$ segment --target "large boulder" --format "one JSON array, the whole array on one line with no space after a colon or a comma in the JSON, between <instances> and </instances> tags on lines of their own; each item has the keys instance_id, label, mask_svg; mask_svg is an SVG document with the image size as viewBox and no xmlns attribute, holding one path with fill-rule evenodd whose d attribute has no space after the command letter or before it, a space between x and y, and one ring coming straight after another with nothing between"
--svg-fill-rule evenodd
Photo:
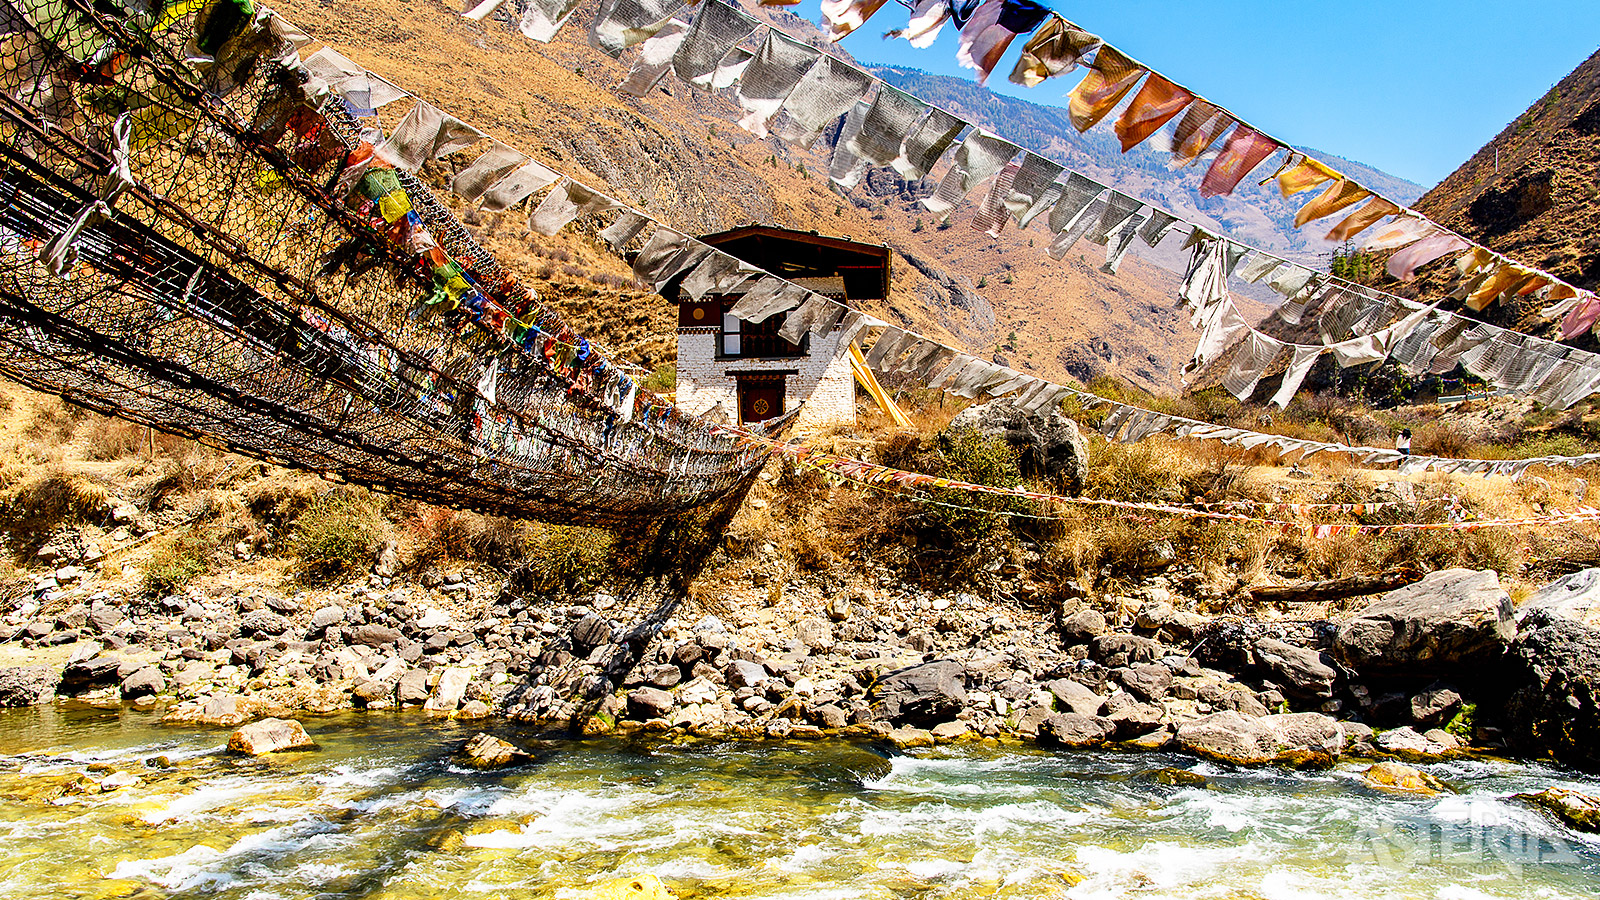
<instances>
[{"instance_id":1,"label":"large boulder","mask_svg":"<svg viewBox=\"0 0 1600 900\"><path fill-rule=\"evenodd\" d=\"M1523 617L1520 634L1509 655L1506 680L1510 693L1504 708L1509 745L1526 754L1551 757L1576 767L1600 773L1600 629L1588 627L1574 619L1542 607Z\"/></svg>"},{"instance_id":2,"label":"large boulder","mask_svg":"<svg viewBox=\"0 0 1600 900\"><path fill-rule=\"evenodd\" d=\"M1230 710L1187 721L1178 727L1177 740L1182 748L1203 757L1239 765L1285 764L1299 766L1327 766L1332 764L1344 748L1343 729L1335 719L1316 713L1293 713L1250 718Z\"/></svg>"},{"instance_id":3,"label":"large boulder","mask_svg":"<svg viewBox=\"0 0 1600 900\"><path fill-rule=\"evenodd\" d=\"M280 751L315 748L315 744L299 722L291 719L267 718L241 726L230 735L226 748L231 752L254 756Z\"/></svg>"},{"instance_id":4,"label":"large boulder","mask_svg":"<svg viewBox=\"0 0 1600 900\"><path fill-rule=\"evenodd\" d=\"M159 668L153 665L147 665L139 668L121 680L120 691L125 700L160 694L166 690L166 681Z\"/></svg>"},{"instance_id":5,"label":"large boulder","mask_svg":"<svg viewBox=\"0 0 1600 900\"><path fill-rule=\"evenodd\" d=\"M1493 571L1451 569L1431 573L1413 584L1388 592L1336 629L1334 651L1339 660L1364 675L1480 677L1503 654L1517 634L1510 599Z\"/></svg>"},{"instance_id":6,"label":"large boulder","mask_svg":"<svg viewBox=\"0 0 1600 900\"><path fill-rule=\"evenodd\" d=\"M1600 568L1589 568L1563 577L1533 593L1517 607L1516 616L1519 623L1536 611L1543 611L1559 617L1569 619L1590 628L1600 629Z\"/></svg>"},{"instance_id":7,"label":"large boulder","mask_svg":"<svg viewBox=\"0 0 1600 900\"><path fill-rule=\"evenodd\" d=\"M951 420L950 430L969 428L991 437L1001 438L1018 450L1024 477L1047 479L1075 495L1081 490L1087 474L1088 447L1076 423L1065 415L1053 404L1038 412L1025 411L1010 400L1003 399L970 407Z\"/></svg>"},{"instance_id":8,"label":"large boulder","mask_svg":"<svg viewBox=\"0 0 1600 900\"><path fill-rule=\"evenodd\" d=\"M675 697L667 691L649 687L641 687L629 693L626 701L629 715L636 719L664 718L672 712L676 705Z\"/></svg>"},{"instance_id":9,"label":"large boulder","mask_svg":"<svg viewBox=\"0 0 1600 900\"><path fill-rule=\"evenodd\" d=\"M54 696L61 681L60 675L54 668L36 665L6 668L0 668L0 707L20 707L36 705L50 701Z\"/></svg>"},{"instance_id":10,"label":"large boulder","mask_svg":"<svg viewBox=\"0 0 1600 900\"><path fill-rule=\"evenodd\" d=\"M874 692L881 717L894 723L930 724L954 719L966 705L965 670L961 663L946 660L928 663L900 671L881 680Z\"/></svg>"}]
</instances>

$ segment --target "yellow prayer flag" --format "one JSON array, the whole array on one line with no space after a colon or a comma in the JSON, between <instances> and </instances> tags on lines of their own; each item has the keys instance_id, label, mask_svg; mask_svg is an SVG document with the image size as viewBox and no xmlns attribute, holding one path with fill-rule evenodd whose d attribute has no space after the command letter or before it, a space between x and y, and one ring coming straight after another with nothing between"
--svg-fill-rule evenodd
<instances>
[{"instance_id":1,"label":"yellow prayer flag","mask_svg":"<svg viewBox=\"0 0 1600 900\"><path fill-rule=\"evenodd\" d=\"M1300 209L1295 218L1295 228L1303 227L1306 223L1332 215L1370 196L1371 192L1352 181L1342 179L1331 184L1320 194Z\"/></svg>"},{"instance_id":2,"label":"yellow prayer flag","mask_svg":"<svg viewBox=\"0 0 1600 900\"><path fill-rule=\"evenodd\" d=\"M1328 233L1326 240L1334 242L1343 242L1370 227L1385 217L1399 212L1399 206L1381 197L1376 197L1364 206L1341 221Z\"/></svg>"},{"instance_id":3,"label":"yellow prayer flag","mask_svg":"<svg viewBox=\"0 0 1600 900\"><path fill-rule=\"evenodd\" d=\"M1092 70L1069 94L1069 113L1073 126L1082 133L1100 122L1135 85L1146 71L1110 46L1102 45L1095 58Z\"/></svg>"},{"instance_id":4,"label":"yellow prayer flag","mask_svg":"<svg viewBox=\"0 0 1600 900\"><path fill-rule=\"evenodd\" d=\"M1309 157L1302 157L1298 164L1277 176L1278 185L1282 196L1287 197L1312 188L1331 180L1341 178L1340 174L1316 160Z\"/></svg>"}]
</instances>

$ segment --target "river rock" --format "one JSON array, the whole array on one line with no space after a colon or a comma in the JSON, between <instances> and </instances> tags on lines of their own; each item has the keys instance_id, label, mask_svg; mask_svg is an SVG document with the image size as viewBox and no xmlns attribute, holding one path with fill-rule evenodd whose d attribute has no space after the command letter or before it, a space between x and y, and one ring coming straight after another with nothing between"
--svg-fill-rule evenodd
<instances>
[{"instance_id":1,"label":"river rock","mask_svg":"<svg viewBox=\"0 0 1600 900\"><path fill-rule=\"evenodd\" d=\"M574 625L571 630L571 639L575 648L585 654L604 643L610 640L612 631L609 621L597 615L591 614L586 616Z\"/></svg>"},{"instance_id":2,"label":"river rock","mask_svg":"<svg viewBox=\"0 0 1600 900\"><path fill-rule=\"evenodd\" d=\"M1164 698L1172 686L1173 680L1171 669L1161 663L1143 663L1116 670L1115 674L1119 683L1130 693L1141 700L1154 701Z\"/></svg>"},{"instance_id":3,"label":"river rock","mask_svg":"<svg viewBox=\"0 0 1600 900\"><path fill-rule=\"evenodd\" d=\"M1303 700L1325 700L1332 697L1338 672L1322 660L1321 654L1314 650L1271 638L1262 638L1254 643L1255 660L1272 675L1273 681L1283 686L1286 693Z\"/></svg>"},{"instance_id":4,"label":"river rock","mask_svg":"<svg viewBox=\"0 0 1600 900\"><path fill-rule=\"evenodd\" d=\"M1515 794L1514 798L1547 811L1569 826L1577 830L1600 834L1600 799L1573 790L1558 788L1550 788L1537 793Z\"/></svg>"},{"instance_id":5,"label":"river rock","mask_svg":"<svg viewBox=\"0 0 1600 900\"><path fill-rule=\"evenodd\" d=\"M347 641L352 645L366 646L375 648L397 643L403 635L398 629L386 626L374 624L366 624L347 630Z\"/></svg>"},{"instance_id":6,"label":"river rock","mask_svg":"<svg viewBox=\"0 0 1600 900\"><path fill-rule=\"evenodd\" d=\"M1038 725L1038 740L1042 745L1073 749L1097 746L1109 740L1115 731L1115 724L1108 718L1068 712L1048 716Z\"/></svg>"},{"instance_id":7,"label":"river rock","mask_svg":"<svg viewBox=\"0 0 1600 900\"><path fill-rule=\"evenodd\" d=\"M1441 726L1447 723L1460 711L1463 701L1461 694L1446 685L1434 685L1410 698L1411 719L1414 724L1425 729Z\"/></svg>"},{"instance_id":8,"label":"river rock","mask_svg":"<svg viewBox=\"0 0 1600 900\"><path fill-rule=\"evenodd\" d=\"M874 692L882 718L894 723L930 724L955 718L966 705L965 670L961 663L945 660L928 663L898 672L882 680Z\"/></svg>"},{"instance_id":9,"label":"river rock","mask_svg":"<svg viewBox=\"0 0 1600 900\"><path fill-rule=\"evenodd\" d=\"M1109 625L1101 613L1087 606L1080 605L1075 609L1064 613L1059 617L1058 628L1064 643L1071 645L1087 643L1109 631Z\"/></svg>"},{"instance_id":10,"label":"river rock","mask_svg":"<svg viewBox=\"0 0 1600 900\"><path fill-rule=\"evenodd\" d=\"M669 691L648 687L643 687L631 691L627 698L627 706L630 717L638 719L664 718L672 712L676 704L673 696Z\"/></svg>"},{"instance_id":11,"label":"river rock","mask_svg":"<svg viewBox=\"0 0 1600 900\"><path fill-rule=\"evenodd\" d=\"M135 671L122 680L120 690L124 699L136 699L140 697L158 695L166 690L166 681L159 668L150 664Z\"/></svg>"},{"instance_id":12,"label":"river rock","mask_svg":"<svg viewBox=\"0 0 1600 900\"><path fill-rule=\"evenodd\" d=\"M1045 686L1054 698L1058 709L1086 716L1096 716L1104 709L1106 699L1078 681L1062 678L1047 682Z\"/></svg>"},{"instance_id":13,"label":"river rock","mask_svg":"<svg viewBox=\"0 0 1600 900\"><path fill-rule=\"evenodd\" d=\"M1539 611L1570 620L1593 629L1600 629L1600 568L1589 568L1563 577L1539 589L1524 600L1517 608L1516 616L1519 623L1533 613Z\"/></svg>"},{"instance_id":14,"label":"river rock","mask_svg":"<svg viewBox=\"0 0 1600 900\"><path fill-rule=\"evenodd\" d=\"M1547 609L1537 609L1523 619L1520 634L1509 655L1507 681L1510 687L1505 709L1508 742L1513 748L1532 755L1547 756L1592 772L1600 772L1600 629L1590 628L1579 621Z\"/></svg>"},{"instance_id":15,"label":"river rock","mask_svg":"<svg viewBox=\"0 0 1600 900\"><path fill-rule=\"evenodd\" d=\"M53 698L61 681L59 673L52 667L35 665L5 668L0 668L0 707L25 707L47 702Z\"/></svg>"},{"instance_id":16,"label":"river rock","mask_svg":"<svg viewBox=\"0 0 1600 900\"><path fill-rule=\"evenodd\" d=\"M483 732L479 732L471 737L463 747L459 754L461 761L471 767L481 769L499 768L525 761L531 758L528 754L506 741Z\"/></svg>"},{"instance_id":17,"label":"river rock","mask_svg":"<svg viewBox=\"0 0 1600 900\"><path fill-rule=\"evenodd\" d=\"M1108 668L1121 668L1144 662L1152 662L1160 658L1164 652L1161 645L1157 641L1136 635L1120 633L1113 633L1100 636L1091 641L1090 657Z\"/></svg>"},{"instance_id":18,"label":"river rock","mask_svg":"<svg viewBox=\"0 0 1600 900\"><path fill-rule=\"evenodd\" d=\"M1381 751L1408 761L1435 761L1454 755L1459 748L1459 741L1447 732L1436 730L1420 733L1408 726L1383 731L1375 736L1373 743Z\"/></svg>"},{"instance_id":19,"label":"river rock","mask_svg":"<svg viewBox=\"0 0 1600 900\"><path fill-rule=\"evenodd\" d=\"M109 774L99 782L99 787L104 792L108 792L139 785L142 779L128 771L118 771Z\"/></svg>"},{"instance_id":20,"label":"river rock","mask_svg":"<svg viewBox=\"0 0 1600 900\"><path fill-rule=\"evenodd\" d=\"M253 756L289 750L312 749L316 746L300 723L291 719L267 718L241 726L230 735L227 745L228 751Z\"/></svg>"},{"instance_id":21,"label":"river rock","mask_svg":"<svg viewBox=\"0 0 1600 900\"><path fill-rule=\"evenodd\" d=\"M1427 795L1435 795L1447 789L1445 785L1436 778L1412 766L1390 761L1384 761L1373 765L1362 772L1362 779L1368 786L1381 790L1399 793Z\"/></svg>"},{"instance_id":22,"label":"river rock","mask_svg":"<svg viewBox=\"0 0 1600 900\"><path fill-rule=\"evenodd\" d=\"M723 673L729 687L736 689L749 687L754 688L766 682L768 676L765 668L759 663L748 660L740 659L730 662Z\"/></svg>"},{"instance_id":23,"label":"river rock","mask_svg":"<svg viewBox=\"0 0 1600 900\"><path fill-rule=\"evenodd\" d=\"M264 610L256 610L245 615L240 622L240 632L246 635L265 635L276 636L284 634L293 626L290 620L280 615Z\"/></svg>"},{"instance_id":24,"label":"river rock","mask_svg":"<svg viewBox=\"0 0 1600 900\"><path fill-rule=\"evenodd\" d=\"M952 419L948 430L973 429L986 436L1003 439L1019 452L1019 461L1024 477L1047 479L1074 494L1081 490L1087 474L1088 449L1086 443L1075 421L1065 415L1052 403L1043 414L1023 410L1010 400L1001 399L967 408Z\"/></svg>"},{"instance_id":25,"label":"river rock","mask_svg":"<svg viewBox=\"0 0 1600 900\"><path fill-rule=\"evenodd\" d=\"M71 663L62 670L60 689L68 693L77 693L97 687L116 683L118 671L123 662L120 657L112 655L102 655Z\"/></svg>"},{"instance_id":26,"label":"river rock","mask_svg":"<svg viewBox=\"0 0 1600 900\"><path fill-rule=\"evenodd\" d=\"M454 712L459 706L467 688L476 671L474 668L453 666L444 668L434 689L423 708L431 712Z\"/></svg>"},{"instance_id":27,"label":"river rock","mask_svg":"<svg viewBox=\"0 0 1600 900\"><path fill-rule=\"evenodd\" d=\"M1362 674L1457 676L1482 676L1486 667L1499 659L1517 634L1510 599L1493 571L1451 569L1430 573L1419 581L1383 595L1335 631L1334 648L1339 660Z\"/></svg>"},{"instance_id":28,"label":"river rock","mask_svg":"<svg viewBox=\"0 0 1600 900\"><path fill-rule=\"evenodd\" d=\"M1327 766L1332 764L1343 749L1344 737L1340 724L1329 717L1316 713L1292 713L1249 718L1230 710L1186 721L1177 730L1177 741L1183 749L1206 758L1242 765L1278 764Z\"/></svg>"},{"instance_id":29,"label":"river rock","mask_svg":"<svg viewBox=\"0 0 1600 900\"><path fill-rule=\"evenodd\" d=\"M414 668L406 671L398 680L395 691L395 698L397 703L402 705L424 703L429 699L428 674L425 670Z\"/></svg>"},{"instance_id":30,"label":"river rock","mask_svg":"<svg viewBox=\"0 0 1600 900\"><path fill-rule=\"evenodd\" d=\"M126 617L124 613L120 608L104 603L97 603L90 607L88 622L99 634L110 634Z\"/></svg>"},{"instance_id":31,"label":"river rock","mask_svg":"<svg viewBox=\"0 0 1600 900\"><path fill-rule=\"evenodd\" d=\"M656 875L647 874L629 879L622 879L606 882L578 895L579 900L676 900L675 896L667 889Z\"/></svg>"}]
</instances>

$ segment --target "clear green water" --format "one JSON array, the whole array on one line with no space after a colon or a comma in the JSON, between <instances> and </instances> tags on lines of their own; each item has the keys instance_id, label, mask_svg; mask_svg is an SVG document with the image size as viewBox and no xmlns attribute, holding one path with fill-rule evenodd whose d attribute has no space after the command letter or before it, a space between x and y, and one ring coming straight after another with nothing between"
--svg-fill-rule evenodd
<instances>
[{"instance_id":1,"label":"clear green water","mask_svg":"<svg viewBox=\"0 0 1600 900\"><path fill-rule=\"evenodd\" d=\"M491 774L455 767L449 755L473 729L416 715L364 715L305 720L321 750L264 760L237 760L221 753L226 731L163 728L143 713L43 708L0 713L0 896L12 900L67 897L380 898L577 898L597 880L654 872L680 897L845 898L1069 897L1074 898L1589 898L1600 896L1600 839L1578 837L1506 798L1510 793L1559 785L1600 794L1600 783L1557 770L1502 762L1460 762L1430 767L1459 793L1435 798L1397 798L1363 788L1355 765L1326 772L1230 771L1178 756L978 749L891 756L877 748L834 744L678 745L600 741L546 745L535 763ZM147 782L114 792L53 795L90 765L132 770ZM1149 773L1166 766L1203 774L1207 786L1164 785ZM144 759L167 755L172 769L150 770Z\"/></svg>"}]
</instances>

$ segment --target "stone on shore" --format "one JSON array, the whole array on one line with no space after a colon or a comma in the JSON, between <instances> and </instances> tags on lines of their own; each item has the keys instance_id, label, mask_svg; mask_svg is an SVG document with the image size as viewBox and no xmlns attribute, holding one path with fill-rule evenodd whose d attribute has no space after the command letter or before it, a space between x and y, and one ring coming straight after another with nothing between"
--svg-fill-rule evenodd
<instances>
[{"instance_id":1,"label":"stone on shore","mask_svg":"<svg viewBox=\"0 0 1600 900\"><path fill-rule=\"evenodd\" d=\"M1087 716L1095 716L1101 713L1105 705L1105 698L1079 682L1064 678L1050 681L1044 686L1054 698L1057 708L1065 711Z\"/></svg>"},{"instance_id":2,"label":"stone on shore","mask_svg":"<svg viewBox=\"0 0 1600 900\"><path fill-rule=\"evenodd\" d=\"M158 666L148 665L138 669L122 680L120 690L124 699L132 699L159 694L166 690L166 682Z\"/></svg>"},{"instance_id":3,"label":"stone on shore","mask_svg":"<svg viewBox=\"0 0 1600 900\"><path fill-rule=\"evenodd\" d=\"M58 671L51 667L40 665L0 668L0 707L24 707L48 702L53 698L61 681Z\"/></svg>"},{"instance_id":4,"label":"stone on shore","mask_svg":"<svg viewBox=\"0 0 1600 900\"><path fill-rule=\"evenodd\" d=\"M894 723L931 724L955 718L966 706L965 670L961 663L951 661L936 661L907 669L892 675L880 682L875 692L884 719Z\"/></svg>"},{"instance_id":5,"label":"stone on shore","mask_svg":"<svg viewBox=\"0 0 1600 900\"><path fill-rule=\"evenodd\" d=\"M1262 638L1254 644L1255 659L1274 676L1274 681L1284 686L1284 693L1306 700L1325 700L1332 697L1338 674L1336 670L1324 662L1319 652L1271 638Z\"/></svg>"},{"instance_id":6,"label":"stone on shore","mask_svg":"<svg viewBox=\"0 0 1600 900\"><path fill-rule=\"evenodd\" d=\"M1436 761L1456 755L1460 746L1458 739L1446 732L1436 729L1421 733L1407 726L1385 731L1376 735L1374 743L1378 750L1408 761Z\"/></svg>"},{"instance_id":7,"label":"stone on shore","mask_svg":"<svg viewBox=\"0 0 1600 900\"><path fill-rule=\"evenodd\" d=\"M1430 573L1419 581L1383 595L1337 629L1333 647L1339 660L1364 675L1445 676L1482 676L1486 667L1500 658L1517 634L1510 599L1493 571L1450 569Z\"/></svg>"},{"instance_id":8,"label":"stone on shore","mask_svg":"<svg viewBox=\"0 0 1600 900\"><path fill-rule=\"evenodd\" d=\"M1591 568L1569 574L1535 591L1517 607L1516 616L1519 623L1537 610L1573 621L1592 629L1600 629L1600 568Z\"/></svg>"},{"instance_id":9,"label":"stone on shore","mask_svg":"<svg viewBox=\"0 0 1600 900\"><path fill-rule=\"evenodd\" d=\"M315 744L298 721L290 719L267 718L241 726L230 735L227 745L228 751L254 756L283 751L315 748Z\"/></svg>"},{"instance_id":10,"label":"stone on shore","mask_svg":"<svg viewBox=\"0 0 1600 900\"><path fill-rule=\"evenodd\" d=\"M1044 719L1038 727L1038 740L1042 745L1072 749L1077 749L1098 746L1109 740L1115 730L1115 724L1108 718L1068 712L1052 715Z\"/></svg>"},{"instance_id":11,"label":"stone on shore","mask_svg":"<svg viewBox=\"0 0 1600 900\"><path fill-rule=\"evenodd\" d=\"M424 705L425 710L432 712L453 712L459 707L467 687L475 673L473 669L466 667L446 667L441 673L432 693Z\"/></svg>"},{"instance_id":12,"label":"stone on shore","mask_svg":"<svg viewBox=\"0 0 1600 900\"><path fill-rule=\"evenodd\" d=\"M627 698L627 706L630 717L638 719L666 718L677 705L671 693L657 688L641 687L630 692Z\"/></svg>"},{"instance_id":13,"label":"stone on shore","mask_svg":"<svg viewBox=\"0 0 1600 900\"><path fill-rule=\"evenodd\" d=\"M474 768L485 769L499 768L519 763L531 759L530 755L521 750L511 743L480 731L469 739L460 752L463 763Z\"/></svg>"},{"instance_id":14,"label":"stone on shore","mask_svg":"<svg viewBox=\"0 0 1600 900\"><path fill-rule=\"evenodd\" d=\"M1343 730L1338 722L1327 716L1316 713L1281 714L1250 718L1230 710L1186 721L1178 727L1177 741L1183 749L1206 758L1241 765L1264 765L1327 766L1332 764L1342 751L1344 742Z\"/></svg>"}]
</instances>

